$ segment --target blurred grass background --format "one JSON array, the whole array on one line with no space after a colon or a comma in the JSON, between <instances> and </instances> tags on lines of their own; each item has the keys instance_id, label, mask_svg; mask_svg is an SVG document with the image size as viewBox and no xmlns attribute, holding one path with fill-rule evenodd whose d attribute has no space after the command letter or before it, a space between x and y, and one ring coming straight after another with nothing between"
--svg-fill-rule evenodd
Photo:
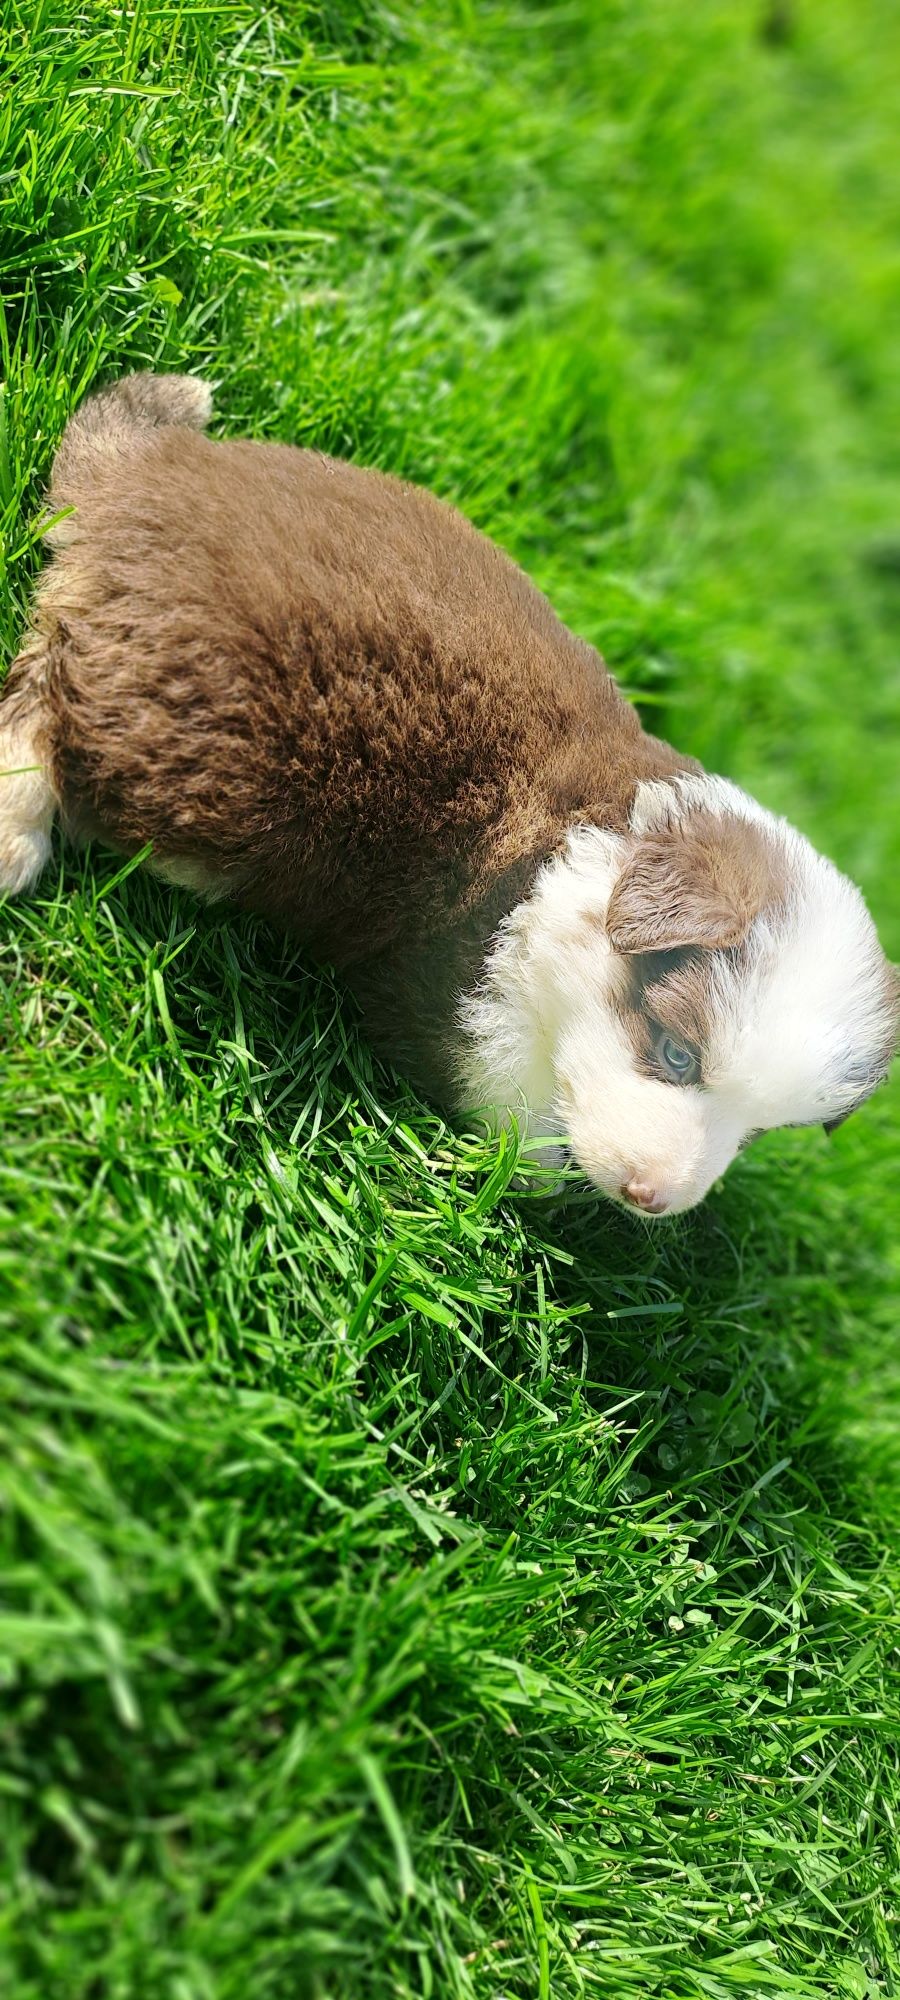
<instances>
[{"instance_id":1,"label":"blurred grass background","mask_svg":"<svg viewBox=\"0 0 900 2000\"><path fill-rule=\"evenodd\" d=\"M653 1233L584 1199L563 1215L508 1192L512 1160L454 1134L371 1060L338 991L281 940L121 870L107 854L59 855L36 900L3 910L0 1207L0 1848L0 1984L18 2000L502 1999L888 1996L898 1991L898 1529L900 1525L896 1086L840 1132L775 1135L742 1160L699 1214ZM90 383L133 367L191 368L215 379L220 428L311 443L432 484L508 547L674 740L789 814L860 881L897 956L900 497L896 334L900 289L900 18L886 0L698 0L291 4L279 11L149 0L124 8L10 0L0 32L1 644L13 657L38 561L41 487L68 411Z\"/></svg>"}]
</instances>

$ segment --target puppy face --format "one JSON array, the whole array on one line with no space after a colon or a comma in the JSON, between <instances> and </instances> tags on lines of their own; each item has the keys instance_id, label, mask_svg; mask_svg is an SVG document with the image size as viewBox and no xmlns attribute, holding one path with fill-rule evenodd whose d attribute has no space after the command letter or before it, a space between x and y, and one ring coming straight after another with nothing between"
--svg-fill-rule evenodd
<instances>
[{"instance_id":1,"label":"puppy face","mask_svg":"<svg viewBox=\"0 0 900 2000\"><path fill-rule=\"evenodd\" d=\"M469 1065L469 1088L490 1083L494 1103L519 1116L525 1099L533 1132L555 1133L591 1180L611 1197L653 1215L682 1211L699 1202L749 1138L776 1125L840 1122L883 1078L897 1037L897 987L859 892L797 833L720 779L692 778L640 788L627 837L584 828L572 834L565 855L545 868L528 903L513 914L488 966L484 986L465 1006L464 1021L479 1059Z\"/></svg>"}]
</instances>

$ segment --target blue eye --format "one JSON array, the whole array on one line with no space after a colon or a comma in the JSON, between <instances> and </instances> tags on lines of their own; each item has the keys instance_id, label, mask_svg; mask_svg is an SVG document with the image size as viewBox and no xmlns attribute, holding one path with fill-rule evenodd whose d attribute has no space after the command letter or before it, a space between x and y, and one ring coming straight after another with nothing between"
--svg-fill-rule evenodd
<instances>
[{"instance_id":1,"label":"blue eye","mask_svg":"<svg viewBox=\"0 0 900 2000\"><path fill-rule=\"evenodd\" d=\"M655 1049L659 1060L668 1077L671 1081L684 1084L696 1081L699 1075L699 1062L692 1050L678 1042L664 1030L660 1030L656 1038Z\"/></svg>"}]
</instances>

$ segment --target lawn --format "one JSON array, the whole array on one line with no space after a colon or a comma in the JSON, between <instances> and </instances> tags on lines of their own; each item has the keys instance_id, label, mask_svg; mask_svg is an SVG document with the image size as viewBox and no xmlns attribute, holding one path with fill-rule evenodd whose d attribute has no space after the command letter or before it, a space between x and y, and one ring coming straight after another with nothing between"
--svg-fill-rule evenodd
<instances>
[{"instance_id":1,"label":"lawn","mask_svg":"<svg viewBox=\"0 0 900 2000\"><path fill-rule=\"evenodd\" d=\"M0 1989L14 2000L762 2000L874 2000L900 1992L900 1552L896 1083L837 1134L775 1134L743 1158L699 1213L652 1230L583 1196L554 1210L531 1182L511 1193L514 1156L457 1133L374 1062L336 985L281 938L122 869L110 854L57 852L36 898L1 910L3 1056L0 1074L0 1547ZM41 487L68 411L88 385L134 367L188 368L216 380L219 429L310 443L421 480L455 501L523 563L666 733L791 816L862 883L893 954L900 954L898 312L900 19L888 1L452 0L286 0L281 12L174 0L8 0L0 36L1 648L13 657L39 560Z\"/></svg>"}]
</instances>

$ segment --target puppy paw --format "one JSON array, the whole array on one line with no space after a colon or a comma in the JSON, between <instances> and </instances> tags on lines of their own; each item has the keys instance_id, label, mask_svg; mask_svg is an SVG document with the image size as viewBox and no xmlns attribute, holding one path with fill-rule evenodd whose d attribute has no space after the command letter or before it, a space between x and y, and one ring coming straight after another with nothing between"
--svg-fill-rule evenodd
<instances>
[{"instance_id":1,"label":"puppy paw","mask_svg":"<svg viewBox=\"0 0 900 2000\"><path fill-rule=\"evenodd\" d=\"M38 880L50 856L51 844L49 833L42 827L31 827L17 832L4 827L0 817L0 897L18 895L28 891Z\"/></svg>"},{"instance_id":2,"label":"puppy paw","mask_svg":"<svg viewBox=\"0 0 900 2000\"><path fill-rule=\"evenodd\" d=\"M0 730L0 895L17 895L30 888L38 879L50 854L50 836L56 802L39 745L33 718L14 719Z\"/></svg>"}]
</instances>

